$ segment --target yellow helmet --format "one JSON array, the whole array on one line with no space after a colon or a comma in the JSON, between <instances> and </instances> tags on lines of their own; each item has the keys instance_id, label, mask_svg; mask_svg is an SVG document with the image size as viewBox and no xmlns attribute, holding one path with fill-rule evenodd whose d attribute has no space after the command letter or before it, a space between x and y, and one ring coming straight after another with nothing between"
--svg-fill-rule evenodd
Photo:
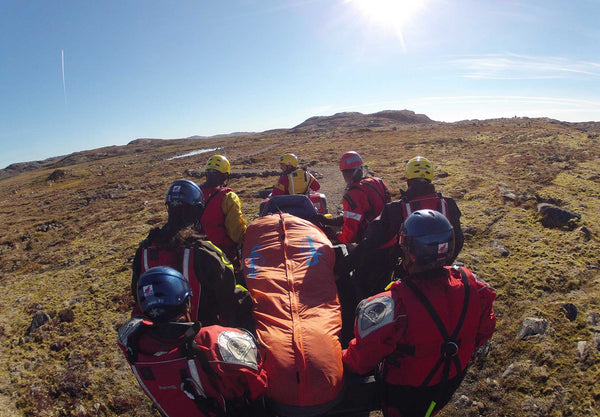
<instances>
[{"instance_id":1,"label":"yellow helmet","mask_svg":"<svg viewBox=\"0 0 600 417\"><path fill-rule=\"evenodd\" d=\"M279 157L279 163L282 164L296 168L298 165L298 159L296 155L291 153L287 153Z\"/></svg>"},{"instance_id":2,"label":"yellow helmet","mask_svg":"<svg viewBox=\"0 0 600 417\"><path fill-rule=\"evenodd\" d=\"M221 155L212 155L208 160L205 167L205 170L213 169L222 173L227 174L231 174L231 166L227 158Z\"/></svg>"},{"instance_id":3,"label":"yellow helmet","mask_svg":"<svg viewBox=\"0 0 600 417\"><path fill-rule=\"evenodd\" d=\"M416 156L408 161L406 168L406 179L423 178L433 182L434 175L433 166L431 162L427 159L420 156Z\"/></svg>"}]
</instances>

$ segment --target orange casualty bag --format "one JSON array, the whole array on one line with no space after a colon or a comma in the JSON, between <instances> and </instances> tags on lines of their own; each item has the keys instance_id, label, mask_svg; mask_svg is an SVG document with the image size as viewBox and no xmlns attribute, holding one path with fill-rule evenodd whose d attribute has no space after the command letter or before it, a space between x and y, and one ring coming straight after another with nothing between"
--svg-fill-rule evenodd
<instances>
[{"instance_id":1,"label":"orange casualty bag","mask_svg":"<svg viewBox=\"0 0 600 417\"><path fill-rule=\"evenodd\" d=\"M335 254L331 243L322 231L310 222L286 213L280 213L259 217L248 226L243 246L244 272L247 286L255 302L253 314L255 319L258 339L267 350L264 365L269 381L266 395L280 414L290 416L319 414L334 406L343 387L343 369L339 337L341 329L341 310L337 294L334 272Z\"/></svg>"}]
</instances>

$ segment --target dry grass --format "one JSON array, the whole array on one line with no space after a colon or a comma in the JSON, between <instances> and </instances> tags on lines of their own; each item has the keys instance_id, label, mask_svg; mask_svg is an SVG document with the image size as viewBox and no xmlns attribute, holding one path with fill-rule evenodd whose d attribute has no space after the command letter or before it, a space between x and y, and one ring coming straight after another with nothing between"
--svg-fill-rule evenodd
<instances>
[{"instance_id":1,"label":"dry grass","mask_svg":"<svg viewBox=\"0 0 600 417\"><path fill-rule=\"evenodd\" d=\"M396 197L404 185L401 172L405 161L420 153L436 163L437 189L456 198L462 213L467 242L459 259L497 289L498 328L487 355L479 355L459 392L441 416L587 416L600 414L600 351L590 342L599 329L588 322L594 315L600 315L600 247L597 230L600 219L600 146L597 136L565 124L542 120L509 119L429 125L399 125L394 128L335 129L317 132L274 131L256 135L164 142L147 147L130 145L139 151L63 166L55 181L47 179L56 169L36 170L0 180L0 347L0 406L5 416L158 416L139 389L115 343L117 327L127 319L131 301L129 293L130 262L137 245L151 227L165 221L163 198L168 185L189 170L202 170L206 154L167 161L168 157L202 148L220 147L231 160L234 169L258 171L276 168L278 155L289 150L297 153L305 164L317 161L312 169L329 174L322 182L331 208L338 206L342 178L336 174L337 161L342 152L353 149L362 154L370 168L387 182ZM518 205L502 200L498 186L557 203L583 216L579 224L592 231L589 239L579 230L548 229L540 226L532 200ZM275 177L244 177L233 179L230 185L239 192L248 221L255 217L260 201L255 192L274 183ZM520 322L527 316L545 317L550 323L546 334L526 340L515 339ZM32 335L25 333L36 311L47 311L53 319ZM568 321L560 307L570 301L580 310L575 321ZM498 240L510 251L507 257L499 257L489 242ZM591 343L581 357L577 349L579 340ZM65 320L65 311L73 311L73 321Z\"/></svg>"}]
</instances>

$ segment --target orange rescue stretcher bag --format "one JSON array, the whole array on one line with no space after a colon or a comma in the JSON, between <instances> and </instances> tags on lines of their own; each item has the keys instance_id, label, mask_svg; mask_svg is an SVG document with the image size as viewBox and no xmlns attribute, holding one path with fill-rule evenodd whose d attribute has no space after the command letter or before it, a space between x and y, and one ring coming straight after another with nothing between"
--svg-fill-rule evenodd
<instances>
[{"instance_id":1,"label":"orange rescue stretcher bag","mask_svg":"<svg viewBox=\"0 0 600 417\"><path fill-rule=\"evenodd\" d=\"M339 337L341 329L341 312L334 275L335 254L331 243L320 229L308 221L287 213L277 213L257 218L247 228L243 249L245 281L255 303L253 314L259 341L266 349L264 364L269 380L266 396L271 402L271 407L278 415L295 417L323 414L339 401L343 386L343 368Z\"/></svg>"}]
</instances>

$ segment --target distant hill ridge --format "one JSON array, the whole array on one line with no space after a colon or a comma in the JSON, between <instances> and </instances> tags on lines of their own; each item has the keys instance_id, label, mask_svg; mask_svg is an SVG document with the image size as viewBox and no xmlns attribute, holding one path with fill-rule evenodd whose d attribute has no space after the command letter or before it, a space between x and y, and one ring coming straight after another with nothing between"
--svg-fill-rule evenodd
<instances>
[{"instance_id":1,"label":"distant hill ridge","mask_svg":"<svg viewBox=\"0 0 600 417\"><path fill-rule=\"evenodd\" d=\"M418 114L410 110L385 110L370 114L365 114L358 112L342 112L329 116L317 116L311 117L295 127L287 129L273 129L261 133L272 132L290 133L297 132L311 132L346 129L348 130L381 128L392 129L399 125L437 124L442 122L435 121L423 114ZM0 179L11 177L27 171L31 171L39 169L56 169L79 163L97 160L133 153L139 153L152 148L161 146L168 142L198 140L212 138L259 134L261 132L233 132L233 133L208 136L202 136L196 135L185 138L176 139L140 138L133 140L126 145L105 147L77 152L67 155L53 157L38 161L14 163L0 170ZM577 123L563 122L539 117L537 120L545 120L551 123L559 123L573 126L584 132L600 132L600 122L581 122ZM506 118L481 120L476 119L454 122L458 124L465 123L503 121Z\"/></svg>"},{"instance_id":2,"label":"distant hill ridge","mask_svg":"<svg viewBox=\"0 0 600 417\"><path fill-rule=\"evenodd\" d=\"M331 116L316 116L310 118L293 128L295 130L304 130L312 128L321 128L325 129L330 128L351 127L349 128L364 127L382 127L397 123L406 124L426 124L437 123L424 114L417 114L413 111L407 110L386 110L370 114L365 114L358 112L345 112L337 113Z\"/></svg>"}]
</instances>

